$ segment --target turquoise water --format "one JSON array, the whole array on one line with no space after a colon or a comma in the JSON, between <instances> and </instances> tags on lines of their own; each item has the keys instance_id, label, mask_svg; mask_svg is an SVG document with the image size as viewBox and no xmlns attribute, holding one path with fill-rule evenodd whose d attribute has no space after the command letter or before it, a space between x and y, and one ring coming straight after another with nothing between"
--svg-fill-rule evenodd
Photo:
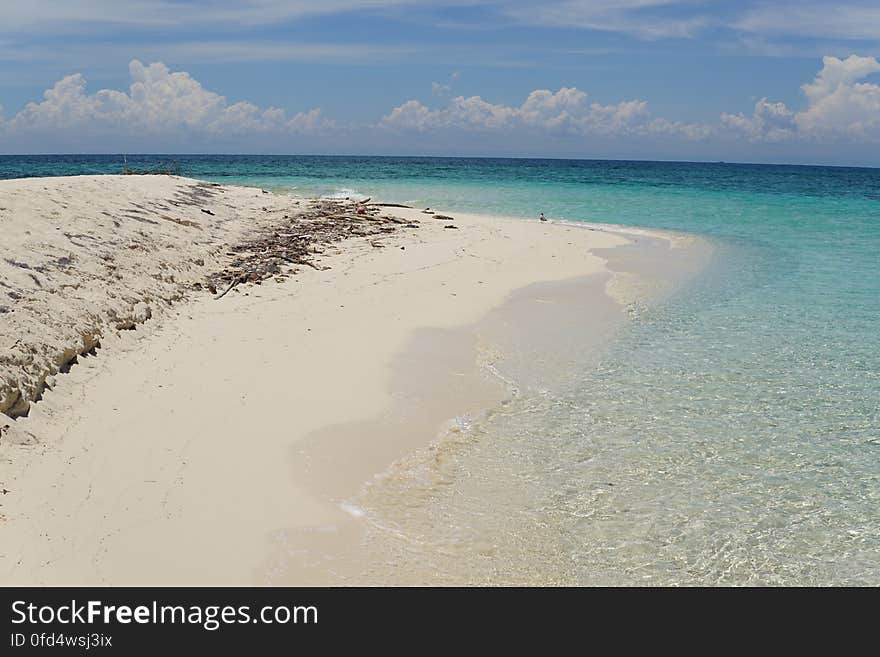
<instances>
[{"instance_id":1,"label":"turquoise water","mask_svg":"<svg viewBox=\"0 0 880 657\"><path fill-rule=\"evenodd\" d=\"M513 537L496 556L457 554L491 566L498 582L518 579L500 561L516 564L541 558L541 545L553 551L552 568L562 582L585 584L880 584L880 170L764 165L517 160L177 156L184 175L322 195L358 195L453 210L533 217L542 211L550 218L668 228L706 235L717 247L708 271L671 300L643 314L622 333L598 366L560 373L550 389L531 390L475 428L475 439L449 464L448 477L470 474L451 500L438 491L418 512L456 518L455 526L471 532L480 524ZM76 157L0 157L0 177L117 172L122 158ZM488 523L480 501L502 476L525 492L495 514L515 522ZM130 166L148 165L151 158L127 157ZM529 539L542 533L546 543Z\"/></svg>"}]
</instances>

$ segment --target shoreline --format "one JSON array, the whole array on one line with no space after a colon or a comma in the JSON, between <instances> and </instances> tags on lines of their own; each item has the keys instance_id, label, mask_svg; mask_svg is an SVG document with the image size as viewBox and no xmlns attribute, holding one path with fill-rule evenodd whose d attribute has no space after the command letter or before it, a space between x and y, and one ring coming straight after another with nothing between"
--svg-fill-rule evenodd
<instances>
[{"instance_id":1,"label":"shoreline","mask_svg":"<svg viewBox=\"0 0 880 657\"><path fill-rule=\"evenodd\" d=\"M607 271L562 280L533 283L517 289L472 324L441 329L419 329L395 359L399 363L390 388L399 392L418 388L415 401L409 394L370 421L330 427L310 436L307 448L313 458L322 456L327 463L359 435L386 436L426 407L423 399L447 389L450 379L442 377L444 367L427 353L431 346L442 345L443 358L471 363L469 376L493 383L499 394L473 412L464 412L465 403L447 400L446 411L437 415L436 430L427 444L412 444L403 456L364 482L356 493L351 488L333 498L342 511L333 527L288 529L279 533L279 545L265 583L285 585L453 585L565 585L573 579L540 566L544 553L522 557L523 544L513 546L487 528L471 526L450 507L436 501L452 491L460 493L456 478L479 478L489 494L479 501L491 510L504 497L506 508L521 494L515 481L494 472L495 462L474 464L467 455L488 436L486 432L496 415L505 413L520 398L553 392L555 383L549 373L564 368L596 367L618 335L640 312L661 303L673 290L705 265L712 249L705 243L677 264L669 267L649 285L633 286L630 280L644 274L630 266L627 255L613 256L614 252L631 248L648 261L667 252L665 239L643 236L651 244L626 244L607 249ZM439 517L455 529L441 531L426 512L439 505ZM611 294L611 283L623 274L627 283L618 294ZM539 525L532 532L552 540ZM469 395L481 383L471 380ZM628 293L629 305L618 302ZM306 567L299 560L307 554Z\"/></svg>"},{"instance_id":2,"label":"shoreline","mask_svg":"<svg viewBox=\"0 0 880 657\"><path fill-rule=\"evenodd\" d=\"M393 356L389 404L369 419L327 426L305 437L301 449L322 474L347 450L359 465L360 475L329 483L308 474L308 469L296 470L293 476L333 504L338 511L332 526L287 527L278 533L278 547L269 563L265 583L283 585L402 585L463 584L468 580L457 579L449 582L399 559L387 569L386 539L400 536L392 516L403 508L411 512L423 503L422 495L443 479L437 471L455 450L471 443L476 428L536 383L528 378L527 360L545 355L561 323L584 319L583 312L571 312L571 295L577 295L590 310L587 336L582 336L581 345L598 353L627 319L624 309L605 295L608 274L598 272L577 278L530 284L512 291L505 299L468 325L416 329ZM393 454L387 451L381 462L369 460L376 442L398 445ZM545 311L539 318L534 312L536 306ZM374 463L374 467L362 467L363 462Z\"/></svg>"},{"instance_id":3,"label":"shoreline","mask_svg":"<svg viewBox=\"0 0 880 657\"><path fill-rule=\"evenodd\" d=\"M176 304L141 330L130 332L72 369L32 409L31 416L15 421L40 438L34 445L1 445L7 496L0 536L7 547L0 563L0 582L36 584L246 584L322 580L301 536L319 537L316 543L336 550L357 546L358 518L342 506L369 479L418 449L426 449L452 417L479 412L503 400L504 391L484 377L470 356L478 349L462 327L475 326L523 290L538 283L577 281L605 296L608 282L619 277L602 254L633 244L622 231L455 213L456 230L416 209L383 208L407 220L420 221L420 230L391 235L384 249L359 239L342 241L322 257L329 271L305 270L282 281L240 288L221 301L203 297ZM375 417L391 418L402 431L390 440L386 428L364 429ZM394 363L408 358L409 384L395 383ZM616 291L620 299L636 301L643 292L631 287ZM412 412L408 419L387 412L394 407ZM423 390L412 389L421 374Z\"/></svg>"}]
</instances>

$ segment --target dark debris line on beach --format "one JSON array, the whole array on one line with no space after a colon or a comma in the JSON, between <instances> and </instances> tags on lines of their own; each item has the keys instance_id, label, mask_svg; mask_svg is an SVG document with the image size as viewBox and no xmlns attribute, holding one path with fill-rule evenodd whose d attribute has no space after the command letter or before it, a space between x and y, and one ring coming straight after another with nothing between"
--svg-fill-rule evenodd
<instances>
[{"instance_id":1,"label":"dark debris line on beach","mask_svg":"<svg viewBox=\"0 0 880 657\"><path fill-rule=\"evenodd\" d=\"M362 201L320 199L313 201L308 209L293 216L285 215L286 225L278 226L253 239L230 247L228 254L234 258L223 270L209 277L207 287L219 300L238 285L244 283L260 284L269 279L284 280L289 272L283 270L284 265L307 266L317 269L329 269L315 264L314 257L323 253L321 248L352 237L367 237L392 233L401 227L419 228L418 222L381 214L378 204L368 205L369 199ZM371 241L374 248L383 246L377 241Z\"/></svg>"}]
</instances>

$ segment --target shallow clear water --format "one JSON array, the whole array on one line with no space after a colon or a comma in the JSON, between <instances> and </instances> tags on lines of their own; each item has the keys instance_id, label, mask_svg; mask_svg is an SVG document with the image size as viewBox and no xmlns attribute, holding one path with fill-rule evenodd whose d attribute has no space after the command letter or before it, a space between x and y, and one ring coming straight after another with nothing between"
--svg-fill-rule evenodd
<instances>
[{"instance_id":1,"label":"shallow clear water","mask_svg":"<svg viewBox=\"0 0 880 657\"><path fill-rule=\"evenodd\" d=\"M715 258L702 276L670 300L643 313L620 334L600 363L548 372L541 387L524 388L515 400L490 414L442 455L417 504L388 522L425 540L409 541L400 554L432 565L440 580L467 559L470 581L545 581L628 584L657 583L880 584L880 170L756 165L405 158L176 157L184 174L310 194L370 194L383 199L463 211L556 218L670 228L708 236L716 246ZM121 157L0 158L0 177L119 171ZM151 159L128 156L129 165L139 166Z\"/></svg>"}]
</instances>

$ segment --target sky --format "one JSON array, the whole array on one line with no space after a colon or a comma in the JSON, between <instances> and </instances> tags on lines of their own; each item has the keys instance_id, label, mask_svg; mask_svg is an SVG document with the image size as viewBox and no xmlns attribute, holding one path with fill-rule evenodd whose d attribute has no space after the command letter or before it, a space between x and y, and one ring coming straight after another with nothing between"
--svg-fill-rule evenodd
<instances>
[{"instance_id":1,"label":"sky","mask_svg":"<svg viewBox=\"0 0 880 657\"><path fill-rule=\"evenodd\" d=\"M873 1L551 0L128 0L0 0L0 153L250 153L508 156L778 162L880 166L880 4Z\"/></svg>"}]
</instances>

